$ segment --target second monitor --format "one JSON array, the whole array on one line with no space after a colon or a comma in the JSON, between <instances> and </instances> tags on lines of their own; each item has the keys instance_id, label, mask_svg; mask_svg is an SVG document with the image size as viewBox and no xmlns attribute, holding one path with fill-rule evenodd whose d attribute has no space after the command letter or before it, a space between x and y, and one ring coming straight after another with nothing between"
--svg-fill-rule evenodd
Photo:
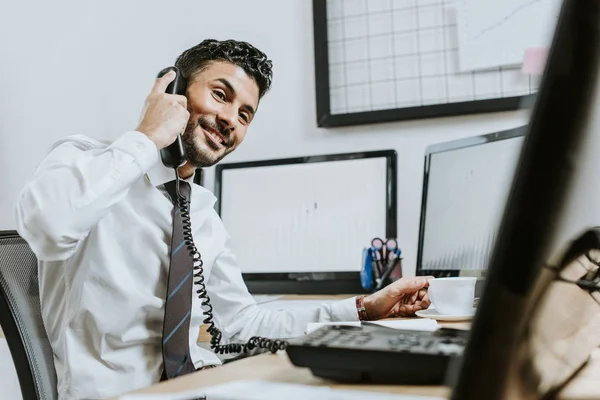
<instances>
[{"instance_id":1,"label":"second monitor","mask_svg":"<svg viewBox=\"0 0 600 400\"><path fill-rule=\"evenodd\" d=\"M425 155L423 190L417 257L417 275L431 275L436 277L455 276L471 276L484 277L489 261L523 141L525 129L522 127L505 131L432 145L427 148Z\"/></svg>"}]
</instances>

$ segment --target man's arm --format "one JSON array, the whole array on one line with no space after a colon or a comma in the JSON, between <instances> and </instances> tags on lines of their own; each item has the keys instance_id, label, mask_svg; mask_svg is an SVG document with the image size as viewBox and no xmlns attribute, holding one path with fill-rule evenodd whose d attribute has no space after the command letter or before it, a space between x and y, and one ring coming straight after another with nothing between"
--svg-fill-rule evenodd
<instances>
[{"instance_id":1,"label":"man's arm","mask_svg":"<svg viewBox=\"0 0 600 400\"><path fill-rule=\"evenodd\" d=\"M207 283L207 287L213 309L214 320L227 342L246 342L251 336L260 336L270 338L286 339L299 336L305 333L307 326L309 322L347 321L359 321L354 297L311 308L305 308L294 310L269 310L259 308L251 295L248 291L236 262L233 252L227 246L225 250L216 260Z\"/></svg>"},{"instance_id":2,"label":"man's arm","mask_svg":"<svg viewBox=\"0 0 600 400\"><path fill-rule=\"evenodd\" d=\"M76 137L59 142L39 165L33 179L27 183L18 196L16 210L17 230L30 245L39 259L52 261L68 258L96 223L118 202L126 195L131 184L150 168L157 159L157 148L143 133L133 131L125 134L109 146L96 149L92 141Z\"/></svg>"},{"instance_id":3,"label":"man's arm","mask_svg":"<svg viewBox=\"0 0 600 400\"><path fill-rule=\"evenodd\" d=\"M356 298L352 297L344 300L325 303L321 306L309 308L280 310L260 309L248 291L236 262L235 256L226 241L225 249L216 260L207 283L207 287L213 308L214 321L228 343L234 342L243 343L253 336L260 336L268 338L285 339L299 336L305 333L308 323L313 322L358 321L359 317L357 307ZM400 279L364 299L367 319L374 320L390 317L402 317L413 316L416 311L428 308L430 303L427 293L428 281L431 277L409 277Z\"/></svg>"},{"instance_id":4,"label":"man's arm","mask_svg":"<svg viewBox=\"0 0 600 400\"><path fill-rule=\"evenodd\" d=\"M168 146L185 128L189 115L186 96L166 94L165 89L176 75L171 72L157 79L150 93L147 97L142 119L137 129L125 134L108 147L99 148L86 138L66 140L58 143L39 166L34 177L18 195L16 210L17 230L28 242L38 259L50 261L61 260L70 257L95 224L108 213L111 207L125 197L132 183L146 172L157 161L157 150Z\"/></svg>"}]
</instances>

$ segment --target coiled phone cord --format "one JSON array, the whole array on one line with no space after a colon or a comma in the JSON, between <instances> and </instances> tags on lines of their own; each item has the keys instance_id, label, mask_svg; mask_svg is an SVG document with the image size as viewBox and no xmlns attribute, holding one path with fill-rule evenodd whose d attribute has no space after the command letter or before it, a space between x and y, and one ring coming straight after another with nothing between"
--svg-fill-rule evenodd
<instances>
[{"instance_id":1,"label":"coiled phone cord","mask_svg":"<svg viewBox=\"0 0 600 400\"><path fill-rule=\"evenodd\" d=\"M203 274L203 261L200 253L197 249L193 240L188 200L180 193L179 186L179 178L177 175L176 180L177 205L180 211L183 223L183 235L186 249L193 261L194 275L193 273L194 283L199 288L195 291L201 301L205 318L202 323L209 325L207 330L211 337L211 349L217 354L223 354L247 352L257 348L266 349L273 353L287 348L288 343L282 340L265 338L256 336L250 338L246 344L237 343L221 345L222 333L216 326L213 320L212 307L209 296L207 291Z\"/></svg>"}]
</instances>

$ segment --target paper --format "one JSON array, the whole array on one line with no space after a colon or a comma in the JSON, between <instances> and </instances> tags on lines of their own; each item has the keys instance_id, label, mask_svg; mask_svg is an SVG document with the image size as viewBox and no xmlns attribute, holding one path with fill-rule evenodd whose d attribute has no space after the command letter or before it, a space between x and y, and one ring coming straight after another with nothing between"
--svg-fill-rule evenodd
<instances>
[{"instance_id":1,"label":"paper","mask_svg":"<svg viewBox=\"0 0 600 400\"><path fill-rule=\"evenodd\" d=\"M236 381L206 388L202 391L198 391L175 394L151 395L132 395L121 397L120 400L191 400L206 396L206 400L304 400L308 399L331 400L441 400L441 398L410 395L390 394L368 391L357 391L334 389L328 387L312 386L288 383L283 383L255 380L248 380L244 381Z\"/></svg>"},{"instance_id":2,"label":"paper","mask_svg":"<svg viewBox=\"0 0 600 400\"><path fill-rule=\"evenodd\" d=\"M378 392L358 390L354 391L348 390L334 389L324 386L312 386L288 383L273 382L257 380L236 381L196 390L177 393L157 394L149 395L145 394L120 396L118 400L193 400L197 399L216 400L304 400L309 399L332 400L443 400L438 397L392 394Z\"/></svg>"},{"instance_id":3,"label":"paper","mask_svg":"<svg viewBox=\"0 0 600 400\"><path fill-rule=\"evenodd\" d=\"M373 324L395 329L406 330L433 331L440 329L440 325L439 325L436 320L426 318L422 319L398 320L371 321L369 324Z\"/></svg>"},{"instance_id":4,"label":"paper","mask_svg":"<svg viewBox=\"0 0 600 400\"><path fill-rule=\"evenodd\" d=\"M368 322L365 324L373 324L395 329L404 330L436 331L441 326L433 319L424 318L422 319L391 320L373 321ZM306 333L309 334L322 326L333 325L350 326L361 327L361 321L345 321L343 322L328 322L310 323L308 324Z\"/></svg>"},{"instance_id":5,"label":"paper","mask_svg":"<svg viewBox=\"0 0 600 400\"><path fill-rule=\"evenodd\" d=\"M118 400L194 400L198 399L213 400L304 400L309 399L332 400L444 400L438 397L394 394L360 390L349 390L335 389L325 386L313 386L288 383L283 383L260 380L240 380L204 388L176 393L152 394L132 394L121 396Z\"/></svg>"},{"instance_id":6,"label":"paper","mask_svg":"<svg viewBox=\"0 0 600 400\"><path fill-rule=\"evenodd\" d=\"M201 388L192 390L175 393L151 394L132 394L124 395L118 398L118 400L189 400L204 399L206 392L207 388Z\"/></svg>"}]
</instances>

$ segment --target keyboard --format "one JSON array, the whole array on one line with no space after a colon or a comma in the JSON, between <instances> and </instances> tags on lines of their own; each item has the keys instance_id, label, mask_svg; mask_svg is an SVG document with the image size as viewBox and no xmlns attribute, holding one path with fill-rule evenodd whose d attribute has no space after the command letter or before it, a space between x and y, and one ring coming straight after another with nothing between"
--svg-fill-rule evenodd
<instances>
[{"instance_id":1,"label":"keyboard","mask_svg":"<svg viewBox=\"0 0 600 400\"><path fill-rule=\"evenodd\" d=\"M332 325L321 327L308 335L290 340L286 351L291 362L296 366L309 368L314 376L339 382L350 383L372 383L414 385L444 384L447 370L451 362L458 360L461 356L467 343L468 331L443 328L433 332L393 329L363 322L361 327Z\"/></svg>"}]
</instances>

